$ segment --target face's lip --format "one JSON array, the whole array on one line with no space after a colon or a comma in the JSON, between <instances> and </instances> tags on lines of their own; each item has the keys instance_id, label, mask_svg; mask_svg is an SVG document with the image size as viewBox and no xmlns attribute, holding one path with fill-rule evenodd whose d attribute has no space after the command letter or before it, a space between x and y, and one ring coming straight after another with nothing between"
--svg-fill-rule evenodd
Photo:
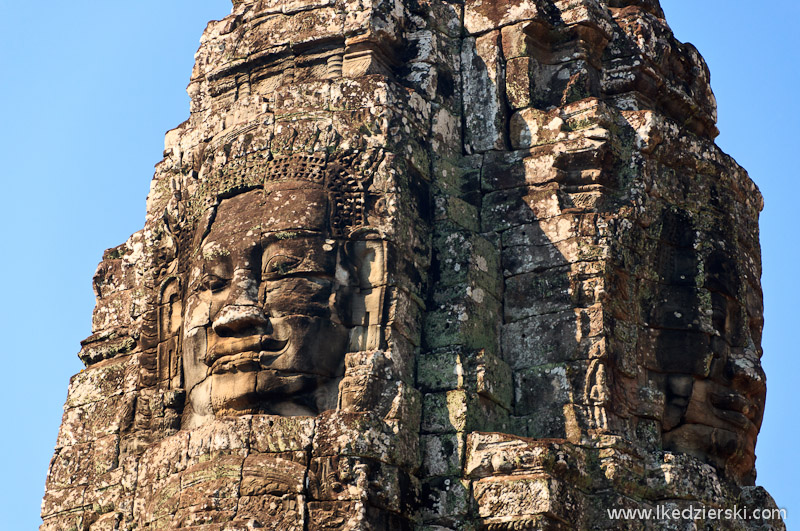
<instances>
[{"instance_id":1,"label":"face's lip","mask_svg":"<svg viewBox=\"0 0 800 531\"><path fill-rule=\"evenodd\" d=\"M757 407L749 400L739 393L731 391L732 392L718 392L709 394L709 399L715 415L722 420L743 428L755 427L756 418L759 412Z\"/></svg>"},{"instance_id":2,"label":"face's lip","mask_svg":"<svg viewBox=\"0 0 800 531\"><path fill-rule=\"evenodd\" d=\"M209 351L204 361L207 366L211 367L211 373L222 365L237 362L257 361L263 358L275 358L285 349L289 341L275 338L271 336L261 335L239 338L218 338L217 342Z\"/></svg>"},{"instance_id":3,"label":"face's lip","mask_svg":"<svg viewBox=\"0 0 800 531\"><path fill-rule=\"evenodd\" d=\"M255 352L243 352L241 353L224 356L216 360L212 365L209 371L210 374L215 374L231 372L246 372L258 370L259 366L258 360L259 354Z\"/></svg>"}]
</instances>

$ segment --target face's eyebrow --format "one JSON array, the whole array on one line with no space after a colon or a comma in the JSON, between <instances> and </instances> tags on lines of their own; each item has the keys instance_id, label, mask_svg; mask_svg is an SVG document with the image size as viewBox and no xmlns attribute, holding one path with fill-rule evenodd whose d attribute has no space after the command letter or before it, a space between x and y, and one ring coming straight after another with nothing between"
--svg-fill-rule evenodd
<instances>
[{"instance_id":1,"label":"face's eyebrow","mask_svg":"<svg viewBox=\"0 0 800 531\"><path fill-rule=\"evenodd\" d=\"M296 239L314 237L320 237L325 235L322 231L314 231L306 229L295 229L291 230L274 231L265 233L262 238L264 246L277 242Z\"/></svg>"},{"instance_id":2,"label":"face's eyebrow","mask_svg":"<svg viewBox=\"0 0 800 531\"><path fill-rule=\"evenodd\" d=\"M201 245L201 258L205 261L216 261L231 255L232 252L218 242L209 242Z\"/></svg>"},{"instance_id":3,"label":"face's eyebrow","mask_svg":"<svg viewBox=\"0 0 800 531\"><path fill-rule=\"evenodd\" d=\"M199 251L190 264L189 281L191 285L195 286L204 279L207 275L212 274L219 276L229 276L231 252L224 246L216 242L208 242L199 246Z\"/></svg>"}]
</instances>

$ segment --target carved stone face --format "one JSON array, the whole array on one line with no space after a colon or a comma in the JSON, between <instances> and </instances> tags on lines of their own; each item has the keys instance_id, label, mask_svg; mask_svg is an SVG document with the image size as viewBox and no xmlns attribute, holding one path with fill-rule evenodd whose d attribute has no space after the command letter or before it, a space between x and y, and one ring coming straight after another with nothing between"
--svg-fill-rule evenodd
<instances>
[{"instance_id":1,"label":"carved stone face","mask_svg":"<svg viewBox=\"0 0 800 531\"><path fill-rule=\"evenodd\" d=\"M665 373L665 408L663 420L665 448L694 455L714 464L730 476L745 484L753 482L754 448L763 413L766 393L765 376L751 336L760 334L760 304L745 309L739 302L743 281L736 267L737 259L722 247L715 248L702 259L692 246L692 230L672 232L689 236L675 236L661 247L662 277L671 285L662 289L659 299L669 301L656 311L655 320L663 329L658 332L657 346L659 371ZM710 308L711 332L698 330L698 323L709 320L701 308ZM699 290L694 284L699 269L705 281ZM689 220L674 220L685 226ZM751 329L748 334L747 319L749 314ZM671 221L668 215L664 225Z\"/></svg>"},{"instance_id":2,"label":"carved stone face","mask_svg":"<svg viewBox=\"0 0 800 531\"><path fill-rule=\"evenodd\" d=\"M326 237L326 197L322 189L284 185L266 190L253 190L221 201L209 229L198 235L190 262L186 289L183 340L183 365L189 408L184 423L188 428L220 415L259 413L289 415L313 415L336 406L338 383L343 373L343 361L353 323L352 318L355 266L346 259L343 243Z\"/></svg>"}]
</instances>

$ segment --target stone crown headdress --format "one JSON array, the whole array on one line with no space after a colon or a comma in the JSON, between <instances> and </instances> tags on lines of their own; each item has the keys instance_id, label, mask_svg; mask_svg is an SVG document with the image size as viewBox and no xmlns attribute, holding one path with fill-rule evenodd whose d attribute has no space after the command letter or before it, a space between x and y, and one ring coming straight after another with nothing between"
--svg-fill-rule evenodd
<instances>
[{"instance_id":1,"label":"stone crown headdress","mask_svg":"<svg viewBox=\"0 0 800 531\"><path fill-rule=\"evenodd\" d=\"M349 168L347 156L335 156L330 159L323 153L295 153L273 156L265 152L258 152L230 161L196 189L187 202L186 217L191 222L195 221L203 212L221 199L276 182L298 181L307 184L309 188L320 188L325 190L329 199L329 222L332 236L345 236L349 230L366 224L366 185L363 179L358 179Z\"/></svg>"}]
</instances>

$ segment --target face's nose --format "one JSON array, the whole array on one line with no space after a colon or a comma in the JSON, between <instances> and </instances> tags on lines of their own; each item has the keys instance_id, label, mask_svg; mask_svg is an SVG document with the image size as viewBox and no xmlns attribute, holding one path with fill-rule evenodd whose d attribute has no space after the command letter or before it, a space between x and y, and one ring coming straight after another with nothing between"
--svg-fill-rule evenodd
<instances>
[{"instance_id":1,"label":"face's nose","mask_svg":"<svg viewBox=\"0 0 800 531\"><path fill-rule=\"evenodd\" d=\"M213 319L212 328L217 335L223 337L239 337L249 335L258 335L270 333L271 329L270 323L263 310L258 303L258 283L253 273L248 269L237 269L232 278L227 299Z\"/></svg>"},{"instance_id":2,"label":"face's nose","mask_svg":"<svg viewBox=\"0 0 800 531\"><path fill-rule=\"evenodd\" d=\"M766 377L760 362L760 358L756 349L738 348L732 348L727 358L724 370L724 375L726 380L730 381L733 388L739 392L762 402L766 392Z\"/></svg>"}]
</instances>

